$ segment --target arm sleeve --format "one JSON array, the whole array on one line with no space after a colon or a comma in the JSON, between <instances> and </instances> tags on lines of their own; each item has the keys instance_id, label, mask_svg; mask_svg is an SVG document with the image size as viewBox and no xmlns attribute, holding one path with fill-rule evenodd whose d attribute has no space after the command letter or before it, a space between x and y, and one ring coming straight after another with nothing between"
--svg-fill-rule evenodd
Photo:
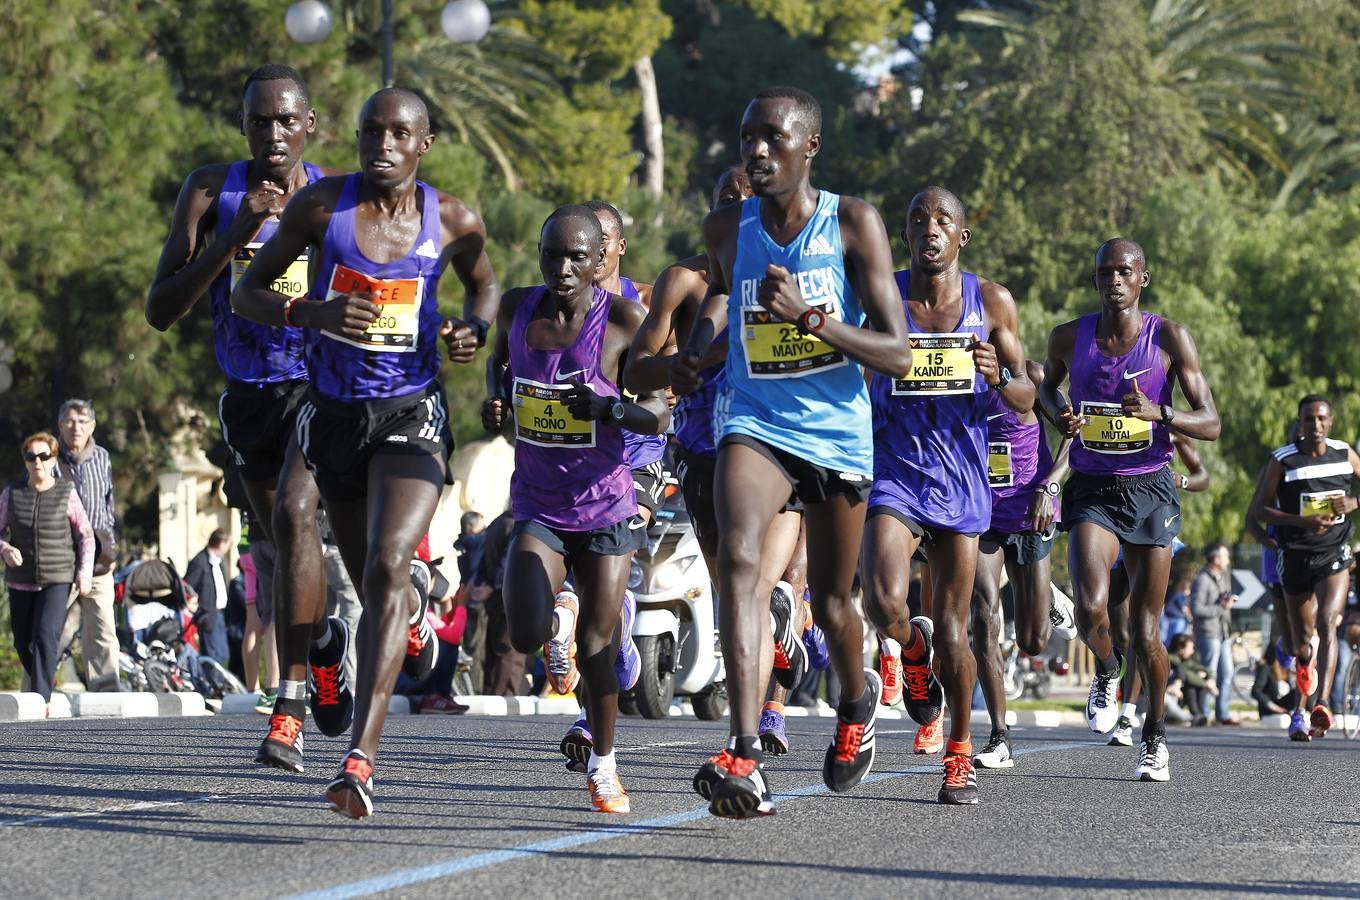
<instances>
[{"instance_id":1,"label":"arm sleeve","mask_svg":"<svg viewBox=\"0 0 1360 900\"><path fill-rule=\"evenodd\" d=\"M78 571L79 575L87 579L92 578L95 559L95 539L93 529L77 491L71 490L68 496L67 514L76 540Z\"/></svg>"}]
</instances>

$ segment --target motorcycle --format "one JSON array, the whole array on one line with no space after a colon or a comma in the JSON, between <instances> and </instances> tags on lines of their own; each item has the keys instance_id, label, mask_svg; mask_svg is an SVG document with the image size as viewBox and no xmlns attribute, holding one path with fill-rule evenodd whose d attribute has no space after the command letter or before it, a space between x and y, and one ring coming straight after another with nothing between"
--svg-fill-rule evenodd
<instances>
[{"instance_id":1,"label":"motorcycle","mask_svg":"<svg viewBox=\"0 0 1360 900\"><path fill-rule=\"evenodd\" d=\"M642 672L629 701L645 719L658 719L668 717L674 696L688 696L698 719L718 720L727 714L724 666L717 635L713 586L694 529L680 495L678 483L668 472L666 478L665 501L648 531L646 548L633 556L628 585L638 604L632 632L642 659Z\"/></svg>"},{"instance_id":2,"label":"motorcycle","mask_svg":"<svg viewBox=\"0 0 1360 900\"><path fill-rule=\"evenodd\" d=\"M1020 651L1013 635L1009 634L1001 644L1003 664L1002 675L1003 688L1007 700L1017 700L1028 692L1036 699L1045 699L1051 691L1053 675L1066 675L1070 670L1070 664L1060 656L1049 659L1030 657Z\"/></svg>"}]
</instances>

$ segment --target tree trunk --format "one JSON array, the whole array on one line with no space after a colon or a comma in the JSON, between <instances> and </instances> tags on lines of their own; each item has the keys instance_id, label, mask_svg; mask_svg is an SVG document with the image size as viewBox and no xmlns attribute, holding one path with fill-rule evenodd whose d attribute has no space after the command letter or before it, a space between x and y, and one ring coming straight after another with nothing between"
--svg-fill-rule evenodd
<instances>
[{"instance_id":1,"label":"tree trunk","mask_svg":"<svg viewBox=\"0 0 1360 900\"><path fill-rule=\"evenodd\" d=\"M664 157L663 128L655 74L651 58L647 55L634 62L633 70L641 96L641 126L644 151L642 163L642 186L650 198L659 203L664 193Z\"/></svg>"}]
</instances>

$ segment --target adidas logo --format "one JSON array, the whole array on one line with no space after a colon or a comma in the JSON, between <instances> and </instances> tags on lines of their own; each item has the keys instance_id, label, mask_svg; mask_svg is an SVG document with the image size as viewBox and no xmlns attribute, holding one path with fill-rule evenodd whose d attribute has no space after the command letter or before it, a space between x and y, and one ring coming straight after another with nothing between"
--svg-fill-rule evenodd
<instances>
[{"instance_id":1,"label":"adidas logo","mask_svg":"<svg viewBox=\"0 0 1360 900\"><path fill-rule=\"evenodd\" d=\"M973 311L968 314L963 323L963 327L982 327L983 325L981 318L976 311Z\"/></svg>"},{"instance_id":2,"label":"adidas logo","mask_svg":"<svg viewBox=\"0 0 1360 900\"><path fill-rule=\"evenodd\" d=\"M435 259L439 258L439 251L432 238L427 238L415 251L415 255Z\"/></svg>"},{"instance_id":3,"label":"adidas logo","mask_svg":"<svg viewBox=\"0 0 1360 900\"><path fill-rule=\"evenodd\" d=\"M802 255L805 256L817 256L834 255L834 249L828 239L823 234L818 234L808 243Z\"/></svg>"}]
</instances>

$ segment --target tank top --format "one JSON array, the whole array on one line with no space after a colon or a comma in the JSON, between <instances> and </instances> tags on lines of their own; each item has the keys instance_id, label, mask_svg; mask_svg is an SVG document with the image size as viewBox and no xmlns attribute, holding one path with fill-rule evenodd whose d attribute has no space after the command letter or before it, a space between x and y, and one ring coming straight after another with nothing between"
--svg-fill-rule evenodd
<instances>
[{"instance_id":1,"label":"tank top","mask_svg":"<svg viewBox=\"0 0 1360 900\"><path fill-rule=\"evenodd\" d=\"M237 250L229 264L210 285L209 290L215 353L221 370L228 379L256 385L307 379L303 329L267 326L236 314L231 307L230 294L259 249L276 231L279 221L272 217L262 223L256 235L243 247ZM216 237L222 239L232 224L247 193L248 161L238 161L230 165L216 202ZM309 251L304 251L270 287L289 296L301 296L308 291ZM323 176L319 167L303 162L308 185Z\"/></svg>"},{"instance_id":2,"label":"tank top","mask_svg":"<svg viewBox=\"0 0 1360 900\"><path fill-rule=\"evenodd\" d=\"M992 493L992 512L990 530L1005 535L1034 530L1029 515L1029 508L1036 491L1046 480L1053 467L1052 454L1044 437L1042 419L1028 425L1002 401L1000 392L990 391L988 395L987 424L988 434L988 480Z\"/></svg>"},{"instance_id":3,"label":"tank top","mask_svg":"<svg viewBox=\"0 0 1360 900\"><path fill-rule=\"evenodd\" d=\"M1273 458L1281 464L1283 473L1276 497L1277 507L1287 514L1309 516L1331 516L1330 499L1349 493L1353 475L1349 457L1349 447L1344 441L1328 438L1324 455L1314 456L1302 451L1297 443L1287 444L1274 451ZM1279 541L1282 547L1292 550L1318 551L1332 549L1348 541L1352 530L1352 524L1348 520L1319 534L1292 526L1277 526Z\"/></svg>"},{"instance_id":4,"label":"tank top","mask_svg":"<svg viewBox=\"0 0 1360 900\"><path fill-rule=\"evenodd\" d=\"M960 532L981 533L990 525L991 498L988 486L987 415L990 387L977 371L968 347L975 341L988 339L989 331L977 275L962 272L962 298L960 318L951 333L927 333L915 325L907 301L910 271L904 270L895 274L906 317L912 351L911 371L895 379L875 373L871 385L874 438L874 477L876 494L881 482L893 485L886 494L907 507L904 511L921 522Z\"/></svg>"},{"instance_id":5,"label":"tank top","mask_svg":"<svg viewBox=\"0 0 1360 900\"><path fill-rule=\"evenodd\" d=\"M677 442L693 455L714 456L716 452L714 428L714 403L723 383L725 366L719 363L700 372L701 385L698 390L679 399L672 415L673 429ZM725 328L715 337L715 341L725 339L729 331Z\"/></svg>"},{"instance_id":6,"label":"tank top","mask_svg":"<svg viewBox=\"0 0 1360 900\"><path fill-rule=\"evenodd\" d=\"M371 290L382 310L362 340L355 340L316 329L308 332L308 366L313 388L321 397L350 403L406 395L424 390L437 377L442 360L437 345L441 318L436 297L442 243L438 192L422 182L417 182L422 218L420 230L405 258L382 264L370 260L357 246L354 228L361 176L357 173L346 176L322 246L319 281L312 285L311 300L322 301L345 292Z\"/></svg>"},{"instance_id":7,"label":"tank top","mask_svg":"<svg viewBox=\"0 0 1360 900\"><path fill-rule=\"evenodd\" d=\"M1121 403L1136 378L1141 391L1155 404L1171 404L1172 384L1164 367L1159 340L1163 319L1155 314L1144 312L1138 337L1128 353L1117 357L1102 354L1095 341L1099 312L1079 318L1069 377L1072 408L1088 418L1071 448L1070 463L1074 470L1091 475L1137 475L1155 472L1169 464L1173 450L1168 430L1159 422L1149 422L1123 416Z\"/></svg>"},{"instance_id":8,"label":"tank top","mask_svg":"<svg viewBox=\"0 0 1360 900\"><path fill-rule=\"evenodd\" d=\"M829 316L859 328L864 314L846 275L838 213L840 196L824 190L819 193L816 209L800 233L786 246L779 245L769 235L760 219L761 197L748 198L742 204L729 303L729 347L724 379L714 405L714 429L719 437L742 433L804 460L842 474L868 478L872 471L872 442L869 399L861 366L814 335L802 335L793 325L778 321L757 303L758 288L769 264L781 265L798 279L803 299Z\"/></svg>"},{"instance_id":9,"label":"tank top","mask_svg":"<svg viewBox=\"0 0 1360 900\"><path fill-rule=\"evenodd\" d=\"M510 397L516 432L515 466L510 485L511 505L515 520L531 520L564 531L589 531L610 526L637 514L637 503L623 447L624 430L608 422L576 420L561 401L574 379L581 379L602 397L620 398L620 390L599 368L612 295L597 287L575 343L564 349L542 350L528 346L527 329L547 292L542 286L525 294L516 309L508 339L513 380Z\"/></svg>"},{"instance_id":10,"label":"tank top","mask_svg":"<svg viewBox=\"0 0 1360 900\"><path fill-rule=\"evenodd\" d=\"M666 435L644 435L625 430L623 434L624 438L625 455L630 469L638 469L661 459L664 455L666 444ZM641 305L641 296L632 280L621 276L621 297Z\"/></svg>"}]
</instances>

